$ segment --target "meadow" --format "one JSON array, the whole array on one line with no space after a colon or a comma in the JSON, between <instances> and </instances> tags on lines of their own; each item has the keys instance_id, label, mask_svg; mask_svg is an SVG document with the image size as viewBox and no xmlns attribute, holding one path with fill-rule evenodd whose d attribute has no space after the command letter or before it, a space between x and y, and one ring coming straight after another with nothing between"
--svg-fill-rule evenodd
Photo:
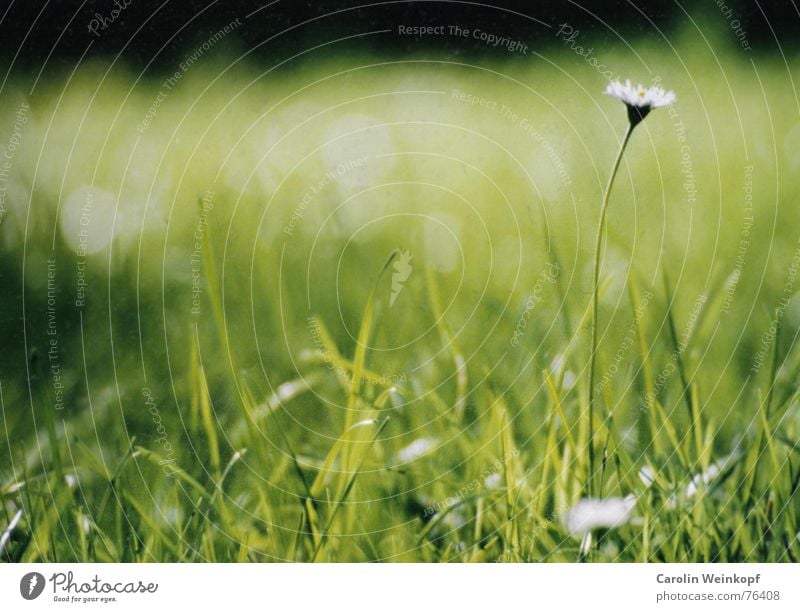
<instances>
[{"instance_id":1,"label":"meadow","mask_svg":"<svg viewBox=\"0 0 800 612\"><path fill-rule=\"evenodd\" d=\"M729 37L688 35L639 47L596 45L593 52L613 74L676 91L675 105L653 111L633 134L612 192L602 253L594 420L588 417L593 248L604 187L627 122L623 104L603 94L608 76L571 43L494 60L366 57L322 52L275 68L208 54L155 77L94 59L43 83L15 82L3 89L1 134L8 162L0 176L4 351L0 358L0 557L5 561L740 561L795 562L800 556L800 405L798 399L800 283L798 64L777 54L749 56ZM598 460L593 483L587 482L591 447Z\"/></svg>"}]
</instances>

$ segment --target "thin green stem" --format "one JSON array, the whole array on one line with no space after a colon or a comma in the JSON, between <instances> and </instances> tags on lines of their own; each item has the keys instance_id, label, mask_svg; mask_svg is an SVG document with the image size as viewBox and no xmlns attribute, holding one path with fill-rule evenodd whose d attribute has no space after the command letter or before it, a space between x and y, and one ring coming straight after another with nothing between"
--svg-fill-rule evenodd
<instances>
[{"instance_id":1,"label":"thin green stem","mask_svg":"<svg viewBox=\"0 0 800 612\"><path fill-rule=\"evenodd\" d=\"M610 193L626 147L635 126L630 123L623 139L612 169L610 177L604 193L595 243L593 279L590 368L589 377L588 424L589 430L588 449L589 455L589 468L585 486L589 497L592 493L592 486L595 470L594 443L594 426L595 376L597 344L599 288L599 281L601 250L602 241Z\"/></svg>"}]
</instances>

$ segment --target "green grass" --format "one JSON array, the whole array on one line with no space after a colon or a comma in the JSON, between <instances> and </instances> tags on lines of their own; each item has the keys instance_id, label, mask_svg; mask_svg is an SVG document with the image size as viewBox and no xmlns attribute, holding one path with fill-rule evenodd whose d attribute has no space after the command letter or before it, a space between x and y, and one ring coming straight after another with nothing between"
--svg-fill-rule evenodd
<instances>
[{"instance_id":1,"label":"green grass","mask_svg":"<svg viewBox=\"0 0 800 612\"><path fill-rule=\"evenodd\" d=\"M768 330L786 290L797 242L797 154L781 140L797 120L782 64L763 58L757 62L762 93L749 62L717 49L676 58L654 44L642 56L678 95L677 118L659 108L637 129L623 160L612 196L599 279L598 342L592 424L588 412L593 243L603 190L626 121L623 105L601 95L603 79L576 56L487 67L417 62L363 68L338 60L258 79L256 68L238 66L215 81L213 66L193 69L169 97L144 135L135 130L160 83L138 83L119 69L101 83L99 67L89 66L30 100L34 117L14 167L14 186L33 195L26 241L23 204L7 211L2 272L15 293L3 305L0 536L14 520L0 554L7 561L797 561L800 499L799 311L793 285L774 336ZM67 198L84 184L110 191L120 204L113 246L87 256L88 305L74 306L77 256L62 217L77 214ZM589 551L563 526L567 511L584 496L594 448L594 497L637 497L630 522L616 529L595 529ZM46 319L47 261L56 258L56 322L66 408L55 410ZM735 263L746 216L743 206L745 167L752 165L754 222L741 269ZM529 122L458 101L453 88L496 100ZM617 72L648 81L648 72L628 56L604 50ZM698 195L690 201L680 163L687 143ZM96 199L91 236L103 239L103 202ZM367 162L324 183L336 164L361 158ZM306 194L322 184L289 233L284 230ZM198 239L195 234L208 192L214 202ZM408 251L412 270L399 285L400 254ZM200 294L192 294L192 266L200 270ZM655 476L649 486L640 476L646 466Z\"/></svg>"}]
</instances>

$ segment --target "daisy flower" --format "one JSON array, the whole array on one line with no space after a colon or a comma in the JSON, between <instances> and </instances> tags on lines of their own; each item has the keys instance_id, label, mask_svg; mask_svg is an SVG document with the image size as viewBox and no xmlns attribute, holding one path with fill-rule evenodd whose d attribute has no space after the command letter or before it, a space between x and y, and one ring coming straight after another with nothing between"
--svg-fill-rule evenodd
<instances>
[{"instance_id":1,"label":"daisy flower","mask_svg":"<svg viewBox=\"0 0 800 612\"><path fill-rule=\"evenodd\" d=\"M628 523L631 519L636 502L636 497L629 494L626 498L614 497L602 499L592 498L581 499L562 516L562 523L565 529L573 536L582 538L591 531L598 528L613 528L620 527Z\"/></svg>"},{"instance_id":2,"label":"daisy flower","mask_svg":"<svg viewBox=\"0 0 800 612\"><path fill-rule=\"evenodd\" d=\"M595 476L594 427L595 397L595 376L598 342L598 314L601 250L606 216L611 190L625 150L634 129L649 113L652 109L672 104L676 98L675 93L655 86L647 88L640 84L634 87L628 79L624 84L615 79L608 84L604 94L615 97L624 102L627 108L629 123L613 165L607 186L604 192L600 212L600 216L595 243L593 277L591 333L591 346L589 372L588 405L587 412L589 428L588 461L585 485L587 497L591 495Z\"/></svg>"},{"instance_id":3,"label":"daisy flower","mask_svg":"<svg viewBox=\"0 0 800 612\"><path fill-rule=\"evenodd\" d=\"M402 449L397 454L397 460L401 463L408 463L415 460L420 457L427 454L435 449L438 443L438 440L431 438L418 438Z\"/></svg>"},{"instance_id":4,"label":"daisy flower","mask_svg":"<svg viewBox=\"0 0 800 612\"><path fill-rule=\"evenodd\" d=\"M620 99L626 104L630 124L634 126L643 120L652 109L669 105L675 101L676 97L674 93L655 86L647 88L640 84L633 86L630 80L626 80L624 84L616 80L609 83L604 94Z\"/></svg>"}]
</instances>

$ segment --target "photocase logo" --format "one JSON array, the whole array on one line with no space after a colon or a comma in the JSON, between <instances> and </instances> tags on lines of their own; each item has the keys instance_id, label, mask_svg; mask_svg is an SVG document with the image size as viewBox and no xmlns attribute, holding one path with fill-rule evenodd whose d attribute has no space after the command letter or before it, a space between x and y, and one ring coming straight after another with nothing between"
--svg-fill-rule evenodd
<instances>
[{"instance_id":1,"label":"photocase logo","mask_svg":"<svg viewBox=\"0 0 800 612\"><path fill-rule=\"evenodd\" d=\"M404 283L408 280L413 270L411 263L412 256L407 249L406 251L400 251L399 259L393 263L393 269L390 300L390 306L391 308L404 287Z\"/></svg>"},{"instance_id":2,"label":"photocase logo","mask_svg":"<svg viewBox=\"0 0 800 612\"><path fill-rule=\"evenodd\" d=\"M22 597L27 600L33 600L40 596L44 589L45 585L45 580L43 575L37 572L30 572L22 577L20 584L20 592Z\"/></svg>"}]
</instances>

